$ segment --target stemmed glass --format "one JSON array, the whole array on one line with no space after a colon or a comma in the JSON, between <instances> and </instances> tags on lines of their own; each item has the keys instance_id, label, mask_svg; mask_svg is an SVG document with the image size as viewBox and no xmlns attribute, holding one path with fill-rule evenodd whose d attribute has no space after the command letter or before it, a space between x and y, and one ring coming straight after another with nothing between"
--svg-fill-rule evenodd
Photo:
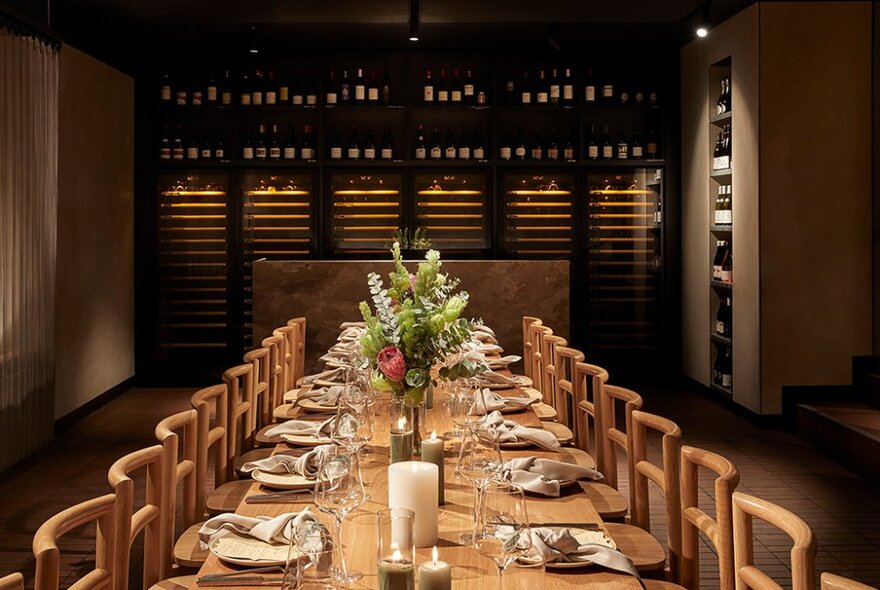
<instances>
[{"instance_id":1,"label":"stemmed glass","mask_svg":"<svg viewBox=\"0 0 880 590\"><path fill-rule=\"evenodd\" d=\"M372 422L365 403L354 399L347 394L345 398L341 397L338 405L337 414L331 429L331 438L333 442L346 448L352 453L359 453L363 447L373 438Z\"/></svg>"},{"instance_id":2,"label":"stemmed glass","mask_svg":"<svg viewBox=\"0 0 880 590\"><path fill-rule=\"evenodd\" d=\"M334 445L322 455L315 488L315 503L319 510L335 517L336 527L335 535L336 545L339 550L339 564L337 578L344 582L349 583L363 577L360 573L347 571L343 553L344 549L342 531L344 518L363 503L366 497L360 470L358 455L343 447Z\"/></svg>"},{"instance_id":3,"label":"stemmed glass","mask_svg":"<svg viewBox=\"0 0 880 590\"><path fill-rule=\"evenodd\" d=\"M483 490L495 479L500 475L502 466L502 459L496 435L493 430L477 425L465 430L462 440L456 473L474 484L474 501L473 524L474 530L479 529L482 511ZM469 543L473 540L473 535L464 534L460 537L463 543Z\"/></svg>"},{"instance_id":4,"label":"stemmed glass","mask_svg":"<svg viewBox=\"0 0 880 590\"><path fill-rule=\"evenodd\" d=\"M473 536L473 544L478 552L493 560L498 569L499 576L498 589L503 589L503 575L507 567L517 559L525 556L532 547L531 535L525 501L522 489L507 482L496 480L487 486L483 493L482 508L482 516Z\"/></svg>"}]
</instances>

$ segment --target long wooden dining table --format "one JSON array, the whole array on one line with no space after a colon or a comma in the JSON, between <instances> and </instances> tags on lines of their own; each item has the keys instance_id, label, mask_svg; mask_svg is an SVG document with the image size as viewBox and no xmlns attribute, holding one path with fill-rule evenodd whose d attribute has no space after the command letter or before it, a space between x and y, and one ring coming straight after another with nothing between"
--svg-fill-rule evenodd
<instances>
[{"instance_id":1,"label":"long wooden dining table","mask_svg":"<svg viewBox=\"0 0 880 590\"><path fill-rule=\"evenodd\" d=\"M361 467L368 499L345 520L343 531L344 553L349 570L363 572L363 577L350 585L351 589L377 589L377 512L387 507L388 496L389 432L390 400L378 400L373 426L374 436L370 443L371 452L362 454ZM471 531L474 496L473 486L455 475L457 440L447 440L445 444L445 503L439 509L439 559L452 565L453 588L457 590L498 589L498 572L493 562L458 540L462 534ZM574 569L534 568L510 566L504 574L504 590L535 590L542 586L555 589L592 587L603 590L640 590L641 586L636 578L590 565ZM527 511L531 523L595 523L609 534L597 511L578 483L563 489L559 498L527 494ZM275 504L250 504L242 501L235 513L246 516L276 516L310 507L320 520L331 527L333 518L318 511L307 493L300 498ZM549 452L536 447L502 451L503 459L536 456L583 464L583 452L565 446ZM446 394L439 386L435 391L433 409L426 411L426 432L436 431L438 435L454 430L454 425L442 405ZM210 554L199 572L199 576L237 571ZM504 416L530 427L541 428L542 424L532 407ZM416 562L431 560L431 548L419 548ZM255 482L248 495L272 492ZM523 395L517 388L498 392L513 395ZM292 414L306 419L310 415L300 409ZM275 452L291 449L286 443L280 443ZM199 587L193 582L192 590Z\"/></svg>"}]
</instances>

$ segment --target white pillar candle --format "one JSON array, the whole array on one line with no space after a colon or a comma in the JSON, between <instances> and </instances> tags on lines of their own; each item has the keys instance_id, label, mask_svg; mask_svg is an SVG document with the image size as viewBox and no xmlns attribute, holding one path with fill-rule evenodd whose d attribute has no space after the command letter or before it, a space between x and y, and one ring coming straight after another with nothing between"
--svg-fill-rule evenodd
<instances>
[{"instance_id":1,"label":"white pillar candle","mask_svg":"<svg viewBox=\"0 0 880 590\"><path fill-rule=\"evenodd\" d=\"M451 586L451 568L446 562L438 560L438 551L435 545L432 554L432 561L423 562L419 567L419 590L450 590Z\"/></svg>"},{"instance_id":2,"label":"white pillar candle","mask_svg":"<svg viewBox=\"0 0 880 590\"><path fill-rule=\"evenodd\" d=\"M406 461L388 465L389 507L398 507L410 509L415 513L414 537L416 547L430 547L436 544L438 536L438 483L439 477L437 465L418 461Z\"/></svg>"}]
</instances>

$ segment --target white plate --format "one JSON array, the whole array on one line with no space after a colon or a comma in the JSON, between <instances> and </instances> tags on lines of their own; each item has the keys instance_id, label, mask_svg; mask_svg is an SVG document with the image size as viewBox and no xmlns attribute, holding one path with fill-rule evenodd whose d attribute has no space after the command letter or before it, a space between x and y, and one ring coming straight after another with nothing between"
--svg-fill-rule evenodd
<instances>
[{"instance_id":1,"label":"white plate","mask_svg":"<svg viewBox=\"0 0 880 590\"><path fill-rule=\"evenodd\" d=\"M266 473L256 469L251 475L253 480L258 482L268 488L283 490L307 489L312 487L316 484L314 480L309 480L298 474L285 473L281 474L277 473Z\"/></svg>"},{"instance_id":2,"label":"white plate","mask_svg":"<svg viewBox=\"0 0 880 590\"><path fill-rule=\"evenodd\" d=\"M598 531L559 526L547 526L546 528L554 530L561 530L567 528L578 542L582 545L590 543L604 545L612 549L617 549L615 542L606 535L604 531ZM561 569L570 569L587 567L592 565L591 561L585 559L580 561L570 562L545 562L546 568Z\"/></svg>"},{"instance_id":3,"label":"white plate","mask_svg":"<svg viewBox=\"0 0 880 590\"><path fill-rule=\"evenodd\" d=\"M287 563L288 549L288 544L269 544L260 540L235 534L229 534L214 540L209 547L210 552L223 561L232 564L250 567L261 566L283 566Z\"/></svg>"},{"instance_id":4,"label":"white plate","mask_svg":"<svg viewBox=\"0 0 880 590\"><path fill-rule=\"evenodd\" d=\"M315 403L314 400L308 398L296 402L298 406L307 412L322 412L335 413L338 409L338 405L327 406Z\"/></svg>"},{"instance_id":5,"label":"white plate","mask_svg":"<svg viewBox=\"0 0 880 590\"><path fill-rule=\"evenodd\" d=\"M281 438L286 442L294 445L310 447L314 447L326 444L331 444L332 440L327 436L323 434L316 438L315 436L309 435L300 435L282 434Z\"/></svg>"}]
</instances>

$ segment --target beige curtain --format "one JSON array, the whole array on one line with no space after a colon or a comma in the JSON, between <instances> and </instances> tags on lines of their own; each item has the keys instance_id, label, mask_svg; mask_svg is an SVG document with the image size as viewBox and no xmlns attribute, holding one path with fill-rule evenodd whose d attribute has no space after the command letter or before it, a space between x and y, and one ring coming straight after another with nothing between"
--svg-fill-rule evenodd
<instances>
[{"instance_id":1,"label":"beige curtain","mask_svg":"<svg viewBox=\"0 0 880 590\"><path fill-rule=\"evenodd\" d=\"M51 439L54 420L54 301L56 245L58 99L58 55L57 48L6 23L0 17L0 472Z\"/></svg>"}]
</instances>

